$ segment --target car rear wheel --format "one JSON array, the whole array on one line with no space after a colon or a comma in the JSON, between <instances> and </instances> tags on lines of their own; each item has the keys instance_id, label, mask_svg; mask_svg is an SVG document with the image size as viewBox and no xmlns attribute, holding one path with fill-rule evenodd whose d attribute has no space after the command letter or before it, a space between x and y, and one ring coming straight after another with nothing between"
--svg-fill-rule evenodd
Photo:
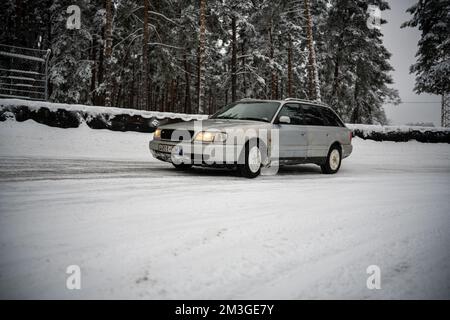
<instances>
[{"instance_id":1,"label":"car rear wheel","mask_svg":"<svg viewBox=\"0 0 450 320\"><path fill-rule=\"evenodd\" d=\"M238 169L239 173L244 177L252 179L260 175L261 171L262 161L262 157L261 152L258 145L250 145L248 142L245 146L245 153L244 164L239 164Z\"/></svg>"},{"instance_id":2,"label":"car rear wheel","mask_svg":"<svg viewBox=\"0 0 450 320\"><path fill-rule=\"evenodd\" d=\"M327 174L334 174L338 172L340 168L342 159L342 153L340 147L337 145L333 145L330 149L325 164L321 165L322 173Z\"/></svg>"}]
</instances>

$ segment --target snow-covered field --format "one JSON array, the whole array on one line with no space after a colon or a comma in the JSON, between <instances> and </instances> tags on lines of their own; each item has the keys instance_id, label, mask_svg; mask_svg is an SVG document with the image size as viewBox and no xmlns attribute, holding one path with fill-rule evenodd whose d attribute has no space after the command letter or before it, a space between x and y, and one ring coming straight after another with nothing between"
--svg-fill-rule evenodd
<instances>
[{"instance_id":1,"label":"snow-covered field","mask_svg":"<svg viewBox=\"0 0 450 320\"><path fill-rule=\"evenodd\" d=\"M30 121L24 123L0 122L0 298L108 298L191 299L266 298L275 299L332 298L377 298L450 298L450 144L395 143L354 140L354 154L344 162L340 174L325 177L316 166L299 166L282 169L278 175L249 180L240 178L227 171L198 169L183 173L174 171L170 165L153 160L148 151L149 134L121 133L87 128L69 129L50 128ZM66 290L66 267L79 264L82 272L82 290ZM381 268L381 290L368 290L366 268L375 264Z\"/></svg>"}]
</instances>

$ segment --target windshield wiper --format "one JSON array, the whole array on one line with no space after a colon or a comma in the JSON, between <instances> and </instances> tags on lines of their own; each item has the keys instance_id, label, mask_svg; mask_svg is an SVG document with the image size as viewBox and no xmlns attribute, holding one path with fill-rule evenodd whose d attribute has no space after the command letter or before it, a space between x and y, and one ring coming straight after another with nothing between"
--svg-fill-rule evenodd
<instances>
[{"instance_id":1,"label":"windshield wiper","mask_svg":"<svg viewBox=\"0 0 450 320\"><path fill-rule=\"evenodd\" d=\"M209 119L221 119L234 120L238 120L238 118L227 116L215 116L217 117L212 117Z\"/></svg>"},{"instance_id":2,"label":"windshield wiper","mask_svg":"<svg viewBox=\"0 0 450 320\"><path fill-rule=\"evenodd\" d=\"M249 117L235 118L237 117L224 117L218 116L210 119L221 119L238 120L247 120L263 122L267 122L269 123L270 121L265 119Z\"/></svg>"},{"instance_id":3,"label":"windshield wiper","mask_svg":"<svg viewBox=\"0 0 450 320\"><path fill-rule=\"evenodd\" d=\"M265 119L258 118L248 117L243 117L245 118L240 118L236 120L249 120L254 121L267 122L271 122Z\"/></svg>"}]
</instances>

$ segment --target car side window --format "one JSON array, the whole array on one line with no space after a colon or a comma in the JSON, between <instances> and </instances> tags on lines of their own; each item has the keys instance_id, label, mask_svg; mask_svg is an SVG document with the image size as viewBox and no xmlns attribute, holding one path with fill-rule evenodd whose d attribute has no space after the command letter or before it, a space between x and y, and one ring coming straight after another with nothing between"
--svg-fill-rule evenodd
<instances>
[{"instance_id":1,"label":"car side window","mask_svg":"<svg viewBox=\"0 0 450 320\"><path fill-rule=\"evenodd\" d=\"M277 121L278 121L281 116L288 116L291 120L290 124L293 125L303 125L304 123L304 118L299 104L294 104L288 103L290 104L285 104L280 111L279 116L278 114Z\"/></svg>"},{"instance_id":2,"label":"car side window","mask_svg":"<svg viewBox=\"0 0 450 320\"><path fill-rule=\"evenodd\" d=\"M316 126L324 126L326 125L324 119L320 110L319 107L310 105L302 105L301 109L303 109L303 110L305 125Z\"/></svg>"},{"instance_id":3,"label":"car side window","mask_svg":"<svg viewBox=\"0 0 450 320\"><path fill-rule=\"evenodd\" d=\"M325 120L327 126L340 127L344 126L343 125L342 123L334 112L328 108L321 108L321 110Z\"/></svg>"}]
</instances>

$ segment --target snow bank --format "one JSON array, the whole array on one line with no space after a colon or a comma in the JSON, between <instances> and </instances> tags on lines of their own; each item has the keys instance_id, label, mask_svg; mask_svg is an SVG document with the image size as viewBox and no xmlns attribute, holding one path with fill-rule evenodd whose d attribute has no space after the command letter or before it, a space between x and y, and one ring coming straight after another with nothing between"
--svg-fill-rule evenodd
<instances>
[{"instance_id":1,"label":"snow bank","mask_svg":"<svg viewBox=\"0 0 450 320\"><path fill-rule=\"evenodd\" d=\"M21 107L26 106L32 111L37 111L42 108L46 108L51 111L55 112L62 109L69 111L88 113L92 116L102 115L106 114L113 115L119 115L140 116L147 119L155 118L160 120L167 119L180 119L184 121L197 120L201 120L207 118L207 115L192 114L188 114L165 112L147 111L141 110L122 108L83 105L73 104L52 103L43 101L34 101L19 99L0 99L0 108L2 109L6 107Z\"/></svg>"},{"instance_id":2,"label":"snow bank","mask_svg":"<svg viewBox=\"0 0 450 320\"><path fill-rule=\"evenodd\" d=\"M436 127L403 126L387 126L375 125L353 124L347 124L345 125L353 131L354 136L364 139L379 141L385 141L404 142L412 140L416 140L420 142L435 143L450 143L450 128Z\"/></svg>"},{"instance_id":3,"label":"snow bank","mask_svg":"<svg viewBox=\"0 0 450 320\"><path fill-rule=\"evenodd\" d=\"M412 126L388 126L376 125L354 124L346 124L347 127L354 131L357 130L361 131L367 134L374 132L381 133L397 132L401 132L405 133L413 131L419 131L424 133L427 132L450 132L450 128L440 127L434 127Z\"/></svg>"},{"instance_id":4,"label":"snow bank","mask_svg":"<svg viewBox=\"0 0 450 320\"><path fill-rule=\"evenodd\" d=\"M169 123L184 121L205 119L207 115L197 115L176 113L158 112L119 108L110 108L94 106L64 104L13 99L0 99L0 121L4 121L8 118L13 118L20 122L31 119L35 121L52 127L69 128L78 128L80 124L85 123L92 129L107 129L115 131L122 131L153 132L157 126Z\"/></svg>"}]
</instances>

